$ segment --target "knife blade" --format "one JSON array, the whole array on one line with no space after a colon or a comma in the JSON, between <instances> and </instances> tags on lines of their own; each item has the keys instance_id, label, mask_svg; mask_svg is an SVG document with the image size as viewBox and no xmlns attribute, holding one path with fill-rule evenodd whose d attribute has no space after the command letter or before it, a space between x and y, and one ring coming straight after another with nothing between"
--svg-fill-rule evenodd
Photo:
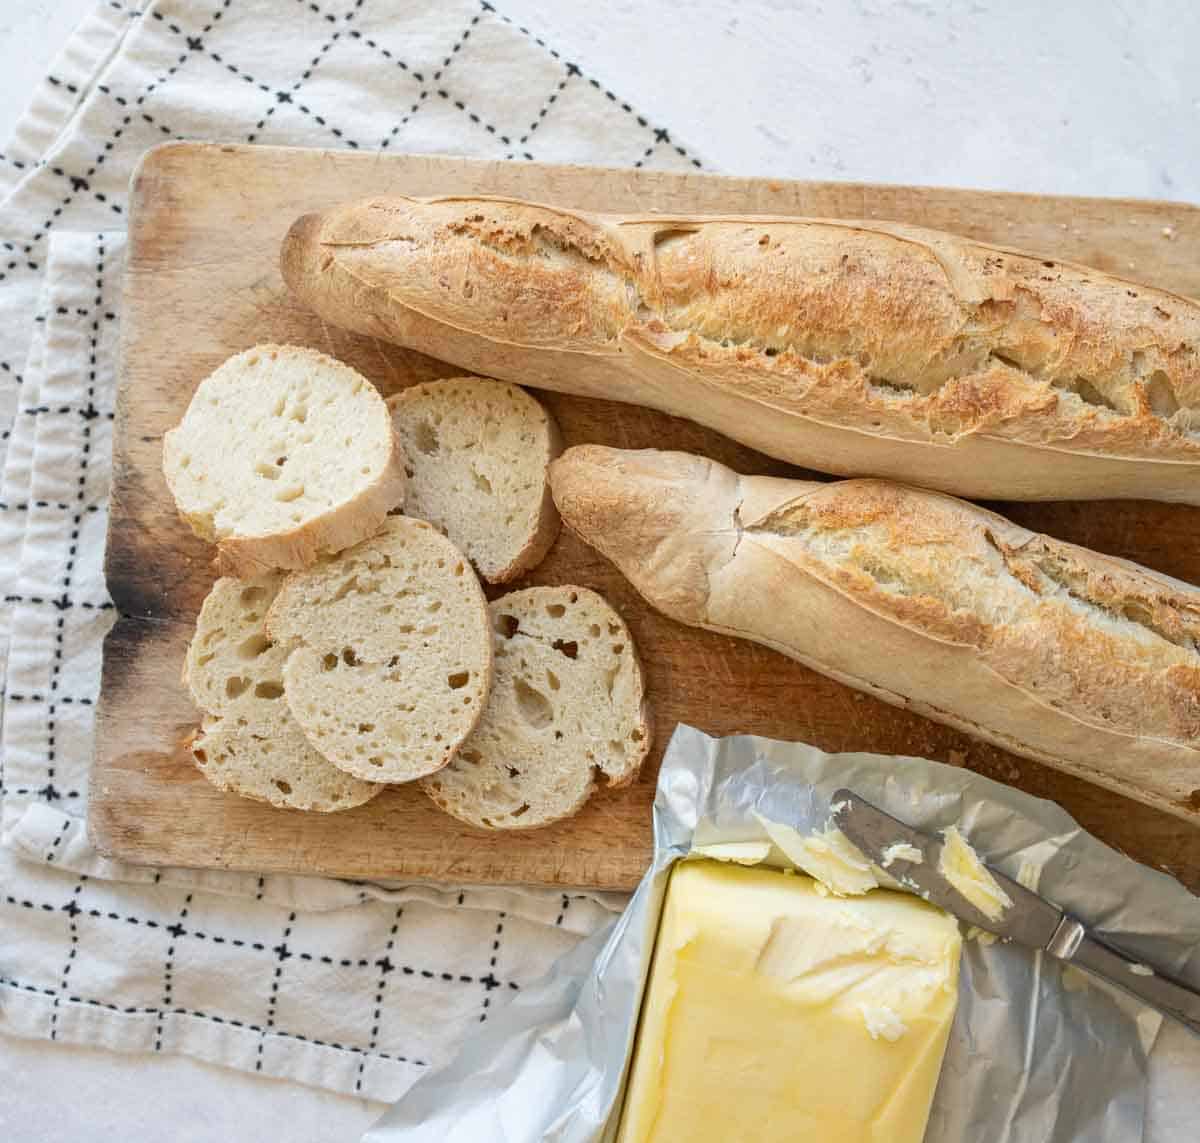
<instances>
[{"instance_id":1,"label":"knife blade","mask_svg":"<svg viewBox=\"0 0 1200 1143\"><path fill-rule=\"evenodd\" d=\"M980 909L943 874L940 867L945 840L918 831L845 788L832 795L831 821L868 858L907 889L971 925L1078 966L1111 983L1188 1027L1194 1033L1200 1035L1200 993L1091 934L1081 921L993 867L982 865L1012 902L993 915ZM908 846L920 852L921 860L904 855Z\"/></svg>"}]
</instances>

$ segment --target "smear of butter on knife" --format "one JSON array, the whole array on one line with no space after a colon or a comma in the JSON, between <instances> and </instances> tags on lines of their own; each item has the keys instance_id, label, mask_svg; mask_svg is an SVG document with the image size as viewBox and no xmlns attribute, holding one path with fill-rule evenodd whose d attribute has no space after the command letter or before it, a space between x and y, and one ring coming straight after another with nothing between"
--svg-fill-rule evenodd
<instances>
[{"instance_id":1,"label":"smear of butter on knife","mask_svg":"<svg viewBox=\"0 0 1200 1143\"><path fill-rule=\"evenodd\" d=\"M917 847L905 842L897 842L890 845L883 851L881 865L887 870L895 861L902 860L912 864L923 864L923 854Z\"/></svg>"},{"instance_id":2,"label":"smear of butter on knife","mask_svg":"<svg viewBox=\"0 0 1200 1143\"><path fill-rule=\"evenodd\" d=\"M949 826L943 833L944 842L940 854L938 870L955 889L985 916L992 920L999 920L1006 909L1012 906L1012 900L1000 886L970 845L955 826Z\"/></svg>"}]
</instances>

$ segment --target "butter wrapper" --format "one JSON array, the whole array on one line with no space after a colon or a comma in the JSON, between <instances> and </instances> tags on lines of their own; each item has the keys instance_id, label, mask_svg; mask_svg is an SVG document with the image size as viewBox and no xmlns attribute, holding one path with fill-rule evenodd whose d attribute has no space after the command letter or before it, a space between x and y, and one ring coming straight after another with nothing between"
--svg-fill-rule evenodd
<instances>
[{"instance_id":1,"label":"butter wrapper","mask_svg":"<svg viewBox=\"0 0 1200 1143\"><path fill-rule=\"evenodd\" d=\"M1176 881L1127 859L1088 834L1060 807L968 771L917 758L855 753L831 755L806 745L745 736L716 740L681 724L667 748L654 803L654 860L623 914L562 958L548 977L521 992L444 1067L426 1074L364 1137L364 1143L539 1143L610 1143L615 1138L634 1037L670 868L691 852L741 863L789 864L772 839L778 825L808 836L826 829L833 791L847 786L901 820L933 835L955 825L988 862L1082 919L1128 952L1200 987L1200 902ZM1148 1055L1161 1020L1134 1000L1041 953L977 937L964 942L958 1006L924 1143L1134 1143L1144 1139Z\"/></svg>"}]
</instances>

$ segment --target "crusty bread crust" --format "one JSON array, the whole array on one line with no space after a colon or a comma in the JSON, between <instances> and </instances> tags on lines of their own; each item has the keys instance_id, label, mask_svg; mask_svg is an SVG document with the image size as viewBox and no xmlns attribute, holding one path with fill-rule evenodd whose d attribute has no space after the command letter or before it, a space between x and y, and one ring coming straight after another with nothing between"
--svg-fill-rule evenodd
<instances>
[{"instance_id":1,"label":"crusty bread crust","mask_svg":"<svg viewBox=\"0 0 1200 1143\"><path fill-rule=\"evenodd\" d=\"M1090 269L900 224L746 217L680 218L603 216L493 198L413 199L396 197L349 203L297 220L282 246L282 270L291 289L326 320L445 358L474 371L548 389L633 402L691 418L782 459L842 474L887 476L966 495L1018 499L1133 497L1200 503L1200 303Z\"/></svg>"},{"instance_id":2,"label":"crusty bread crust","mask_svg":"<svg viewBox=\"0 0 1200 1143\"><path fill-rule=\"evenodd\" d=\"M683 623L755 640L859 689L1183 817L1195 818L1194 792L1200 785L1200 590L1152 571L1026 530L993 513L944 495L871 479L826 484L739 475L713 461L686 454L584 446L570 449L550 467L552 487L564 524L613 561L650 604Z\"/></svg>"}]
</instances>

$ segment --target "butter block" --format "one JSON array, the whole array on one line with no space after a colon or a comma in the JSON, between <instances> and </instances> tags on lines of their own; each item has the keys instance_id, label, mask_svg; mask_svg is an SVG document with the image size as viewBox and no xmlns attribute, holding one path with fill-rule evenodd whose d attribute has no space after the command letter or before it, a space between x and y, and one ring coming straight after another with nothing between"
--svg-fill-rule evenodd
<instances>
[{"instance_id":1,"label":"butter block","mask_svg":"<svg viewBox=\"0 0 1200 1143\"><path fill-rule=\"evenodd\" d=\"M672 873L645 998L618 1139L622 1143L921 1143L955 1009L961 940L955 919L914 897L881 889L850 899L820 893L810 877L702 860L680 862Z\"/></svg>"}]
</instances>

